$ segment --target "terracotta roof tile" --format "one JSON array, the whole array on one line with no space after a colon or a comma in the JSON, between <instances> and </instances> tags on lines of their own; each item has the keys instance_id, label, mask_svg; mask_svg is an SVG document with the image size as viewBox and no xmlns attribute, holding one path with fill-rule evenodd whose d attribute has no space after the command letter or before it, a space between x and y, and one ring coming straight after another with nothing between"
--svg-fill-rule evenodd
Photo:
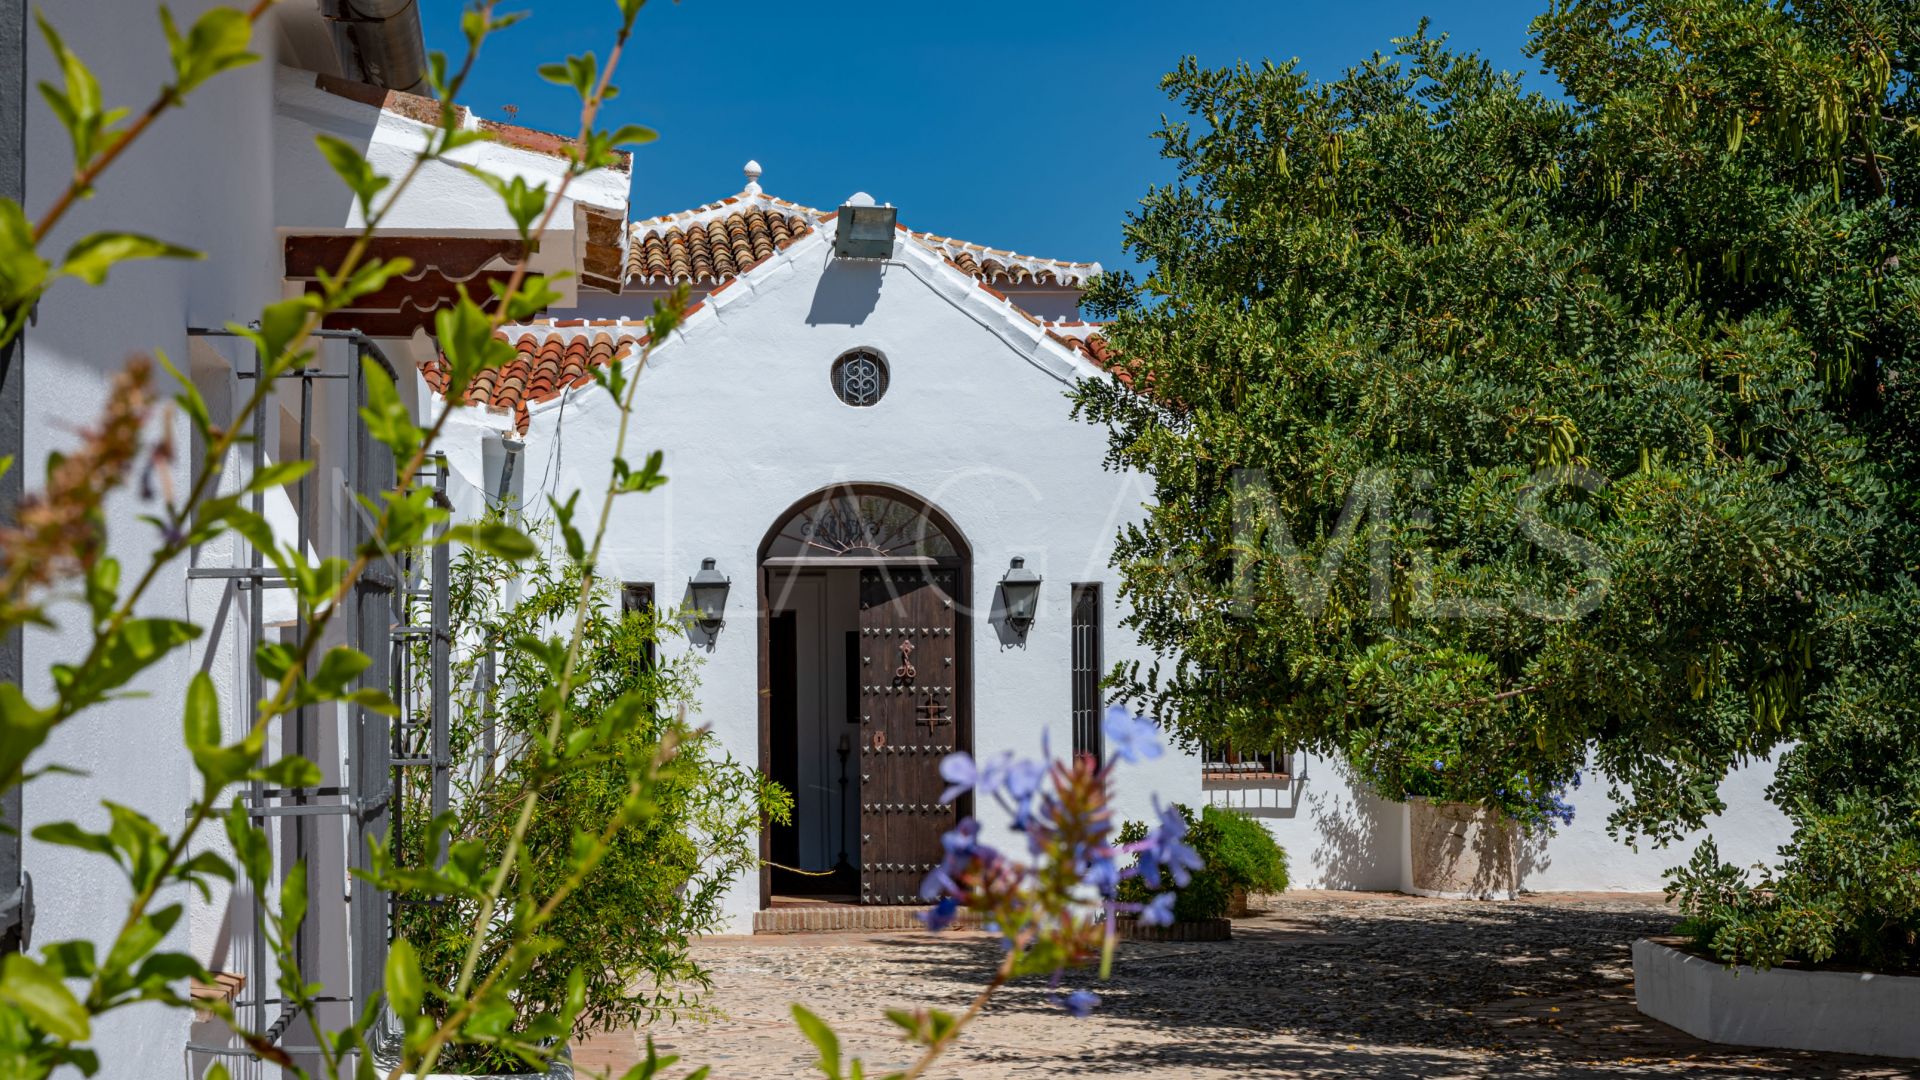
<instances>
[{"instance_id":1,"label":"terracotta roof tile","mask_svg":"<svg viewBox=\"0 0 1920 1080\"><path fill-rule=\"evenodd\" d=\"M827 212L762 193L757 187L704 206L633 223L626 267L629 283L719 285L733 278L836 217L837 212ZM1101 269L1098 263L1079 263L1028 256L925 232L914 232L901 226L901 232L978 280L994 285L1083 287Z\"/></svg>"},{"instance_id":2,"label":"terracotta roof tile","mask_svg":"<svg viewBox=\"0 0 1920 1080\"><path fill-rule=\"evenodd\" d=\"M1100 324L1074 321L1046 324L1046 333L1056 341L1082 356L1101 369L1110 373L1125 385L1133 387L1136 372L1134 366L1118 353L1100 331Z\"/></svg>"},{"instance_id":3,"label":"terracotta roof tile","mask_svg":"<svg viewBox=\"0 0 1920 1080\"><path fill-rule=\"evenodd\" d=\"M501 367L480 372L467 389L467 403L517 411L520 429L525 430L527 418L525 406L553 399L569 388L584 386L591 380L590 367L607 365L627 356L646 341L643 335L601 332L590 335L571 335L523 330L516 343L517 357ZM443 355L422 366L423 376L435 393L444 394L447 388L447 371Z\"/></svg>"},{"instance_id":4,"label":"terracotta roof tile","mask_svg":"<svg viewBox=\"0 0 1920 1080\"><path fill-rule=\"evenodd\" d=\"M701 220L655 225L635 223L629 249L627 273L630 283L672 285L676 284L717 285L735 277L812 230L814 224L802 213L788 213L776 207L754 206Z\"/></svg>"},{"instance_id":5,"label":"terracotta roof tile","mask_svg":"<svg viewBox=\"0 0 1920 1080\"><path fill-rule=\"evenodd\" d=\"M1082 286L1102 269L1098 263L1079 263L1040 258L986 247L925 232L909 232L915 240L945 257L962 270L989 284Z\"/></svg>"}]
</instances>

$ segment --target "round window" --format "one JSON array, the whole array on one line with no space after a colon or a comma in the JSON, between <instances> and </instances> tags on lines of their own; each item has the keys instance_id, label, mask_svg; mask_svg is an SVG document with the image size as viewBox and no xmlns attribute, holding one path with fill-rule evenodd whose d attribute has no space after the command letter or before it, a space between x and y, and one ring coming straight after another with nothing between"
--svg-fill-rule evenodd
<instances>
[{"instance_id":1,"label":"round window","mask_svg":"<svg viewBox=\"0 0 1920 1080\"><path fill-rule=\"evenodd\" d=\"M841 400L850 406L865 407L875 405L887 391L889 380L888 368L885 361L878 353L868 350L855 350L839 357L831 368L831 379L834 391Z\"/></svg>"}]
</instances>

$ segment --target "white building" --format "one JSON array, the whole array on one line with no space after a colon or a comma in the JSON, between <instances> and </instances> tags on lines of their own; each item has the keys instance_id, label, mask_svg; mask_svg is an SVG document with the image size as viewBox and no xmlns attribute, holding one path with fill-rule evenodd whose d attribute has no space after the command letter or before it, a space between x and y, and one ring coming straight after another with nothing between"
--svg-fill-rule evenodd
<instances>
[{"instance_id":1,"label":"white building","mask_svg":"<svg viewBox=\"0 0 1920 1080\"><path fill-rule=\"evenodd\" d=\"M633 223L622 294L582 294L578 308L508 331L517 361L477 382L446 438L456 506L473 515L501 497L532 508L578 489L590 520L614 449L616 410L585 372L591 363L634 363L652 302L680 283L691 289L689 315L669 340L656 343L640 381L629 459L663 448L670 482L653 494L618 501L601 571L671 609L692 599L688 585L709 560L732 584L717 634L693 625L690 645L704 657L699 714L738 760L756 764L797 793L797 828L767 838L768 860L814 873L853 863L858 877L806 878L771 869L734 890L729 907L737 931L784 898L824 894L863 904L908 904L953 811L934 807L939 754L956 745L983 754L1038 752L1043 731L1056 753L1093 748L1101 697L1094 680L1118 662L1150 659L1121 623L1111 559L1115 537L1152 495L1143 478L1104 469L1105 432L1072 417L1068 391L1076 379L1105 378L1106 342L1076 316L1080 289L1097 266L1028 257L889 224L892 240L871 251L840 253L849 207L823 212L766 194L757 163L748 163L744 190L706 206ZM1300 754L1240 759L1220 747L1198 754L1176 748L1156 763L1122 772L1121 813L1144 818L1151 799L1234 806L1266 822L1289 853L1296 886L1373 889L1410 888L1407 811L1351 784L1338 763ZM1684 850L1630 850L1605 835L1606 795L1598 783L1576 794L1577 821L1522 853L1523 887L1539 890L1656 890ZM1765 859L1784 832L1784 819L1761 796L1770 768L1729 780L1730 813L1715 832L1734 861ZM1041 580L1032 624L1022 629L1007 619L1005 579L1018 559ZM943 576L923 591L917 566L930 562ZM896 214L856 194L853 213Z\"/></svg>"},{"instance_id":2,"label":"white building","mask_svg":"<svg viewBox=\"0 0 1920 1080\"><path fill-rule=\"evenodd\" d=\"M1150 491L1142 478L1104 470L1105 433L1070 416L1069 387L1102 374L1103 341L1075 316L1080 287L1098 267L1022 256L903 229L882 230L885 252L836 255L846 218L766 196L753 169L744 192L706 207L627 225L628 172L622 168L577 182L533 266L571 272L550 320L512 329L522 356L481 386L488 403L465 410L445 440L452 502L469 515L497 495L513 447L507 495L529 504L543 491L598 493L608 466L611 406L583 377L588 363L632 362L650 302L685 281L696 307L643 373L632 456L663 448L670 484L617 505L604 572L677 607L706 559L732 582L720 624L691 632L704 664L700 712L734 755L790 783L800 798L796 827L765 838L768 860L808 870L866 866L823 887L890 907L913 894L951 810L934 806L940 752L1089 748L1099 710L1095 677L1141 650L1122 626L1109 554ZM99 407L127 355L164 348L221 410L248 390L251 360L230 338L189 332L251 318L263 304L301 290L360 218L311 145L319 130L353 141L384 171L400 172L438 107L376 83L408 87L306 3L284 5L258 37L268 63L223 75L153 129L55 232L55 248L96 229L135 229L207 251L207 260L121 266L101 289L67 281L47 295L6 376L25 401L12 480L33 481ZM430 170L388 218L377 249L416 258L421 268L339 318L315 365L323 374L278 385L259 428L263 461L309 456L319 468L262 507L277 528L323 557L349 550L358 535L352 494L373 482L351 378L357 351L380 350L424 414L434 406L435 350L423 330L457 283L479 284L520 254L511 223L478 180L451 166ZM232 738L250 723L250 645L300 632L231 536L168 568L140 611L193 619L209 631L138 681L146 699L109 703L62 727L29 763L86 770L34 779L7 819L104 827L108 798L177 829L198 782L180 740L177 707L196 671L215 677ZM371 719L346 709L311 710L275 733L275 748L310 754L327 773L322 788L302 795L249 791L249 806L273 827L278 866L309 860L312 915L301 949L313 974L341 996L329 1023L377 990L386 916L376 894L351 887L346 870L387 822L378 797L393 768ZM1150 798L1240 806L1268 823L1290 853L1296 885L1388 889L1405 885L1406 813L1356 790L1332 763L1297 754L1218 777L1178 750L1124 774L1121 813L1143 817ZM110 938L125 913L125 886L97 855L0 835L0 913L32 913L31 942ZM243 892L202 901L180 888L162 899L189 907L166 944L249 981L234 994L244 1013L299 1054L304 1033L283 1024L258 952L259 905ZM60 5L52 17L116 102L143 103L169 73L145 0ZM233 1047L216 1027L157 1006L119 1010L94 1027L106 1078L194 1076ZM1531 888L1649 890L1686 851L1628 852L1604 836L1605 800L1585 792L1576 823L1529 855ZM1730 860L1763 860L1786 831L1757 770L1729 781L1730 815L1714 829ZM460 115L496 138L460 151L466 160L538 183L559 175L554 137ZM63 132L36 106L25 120L24 202L31 217L52 202L72 168ZM76 605L55 610L64 628L27 633L18 660L29 699L49 699L48 666L85 648ZM328 640L387 655L398 578L375 578ZM767 872L732 892L731 928L746 931L774 897L823 888ZM108 506L115 553L132 566L146 549L145 506L129 491ZM1008 615L1015 559L1040 580L1030 626ZM22 82L59 78L39 44L27 49ZM24 27L23 5L0 2L0 31ZM200 463L198 446L175 465L177 485ZM226 482L241 484L255 463L240 454ZM20 903L20 866L33 882L32 904ZM193 444L185 419L173 417L175 440ZM183 23L207 5L175 2Z\"/></svg>"}]
</instances>

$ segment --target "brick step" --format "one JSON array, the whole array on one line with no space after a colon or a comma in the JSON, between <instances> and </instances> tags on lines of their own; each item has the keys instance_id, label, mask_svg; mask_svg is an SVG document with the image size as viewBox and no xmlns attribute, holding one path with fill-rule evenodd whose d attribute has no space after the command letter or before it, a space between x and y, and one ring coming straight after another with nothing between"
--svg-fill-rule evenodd
<instances>
[{"instance_id":1,"label":"brick step","mask_svg":"<svg viewBox=\"0 0 1920 1080\"><path fill-rule=\"evenodd\" d=\"M762 910L755 913L753 925L754 934L779 934L923 930L925 925L916 915L928 909L918 906L873 906L810 904ZM971 928L979 925L979 917L971 913L962 912L955 925Z\"/></svg>"}]
</instances>

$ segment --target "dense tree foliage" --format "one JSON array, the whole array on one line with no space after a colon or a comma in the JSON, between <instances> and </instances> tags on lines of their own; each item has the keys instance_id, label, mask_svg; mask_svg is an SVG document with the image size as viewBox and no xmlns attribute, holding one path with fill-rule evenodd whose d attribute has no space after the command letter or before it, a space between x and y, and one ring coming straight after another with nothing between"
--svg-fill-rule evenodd
<instances>
[{"instance_id":1,"label":"dense tree foliage","mask_svg":"<svg viewBox=\"0 0 1920 1080\"><path fill-rule=\"evenodd\" d=\"M1179 180L1150 192L1125 232L1149 277L1108 276L1091 294L1126 365L1124 385L1088 385L1078 408L1111 431L1111 464L1150 472L1158 501L1118 551L1133 624L1164 661L1115 673L1122 692L1145 700L1184 737L1345 753L1382 791L1404 791L1438 745L1458 767L1455 794L1504 803L1516 781L1542 799L1574 779L1591 751L1625 805L1613 822L1627 834L1669 837L1719 808L1715 785L1730 767L1798 740L1774 795L1802 819L1836 811L1831 784L1858 754L1878 758L1859 798L1878 807L1876 829L1915 830L1915 773L1884 742L1920 739L1911 708L1912 441L1907 387L1916 337L1915 215L1902 196L1916 177L1915 3L1619 2L1567 3L1534 21L1530 49L1561 91L1541 94L1422 31L1330 82L1275 63L1208 71L1188 61L1164 81L1186 114L1158 133Z\"/></svg>"}]
</instances>

